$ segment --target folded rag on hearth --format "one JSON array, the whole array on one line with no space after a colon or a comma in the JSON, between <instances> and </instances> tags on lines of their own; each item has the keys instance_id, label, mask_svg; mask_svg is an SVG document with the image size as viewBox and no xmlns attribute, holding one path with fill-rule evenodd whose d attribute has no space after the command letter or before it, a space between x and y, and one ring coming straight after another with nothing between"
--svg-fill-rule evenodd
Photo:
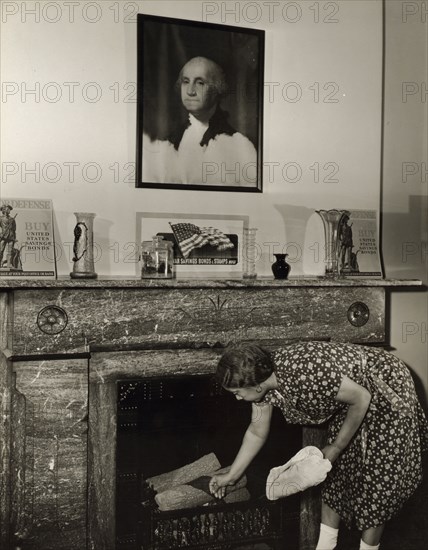
<instances>
[{"instance_id":1,"label":"folded rag on hearth","mask_svg":"<svg viewBox=\"0 0 428 550\"><path fill-rule=\"evenodd\" d=\"M285 464L281 466L271 469L266 484L266 495L269 500L275 500L303 491L308 488L317 485L325 480L327 473L331 470L332 464L328 459L324 459L322 452L317 448L313 446L307 446L302 449Z\"/></svg>"}]
</instances>

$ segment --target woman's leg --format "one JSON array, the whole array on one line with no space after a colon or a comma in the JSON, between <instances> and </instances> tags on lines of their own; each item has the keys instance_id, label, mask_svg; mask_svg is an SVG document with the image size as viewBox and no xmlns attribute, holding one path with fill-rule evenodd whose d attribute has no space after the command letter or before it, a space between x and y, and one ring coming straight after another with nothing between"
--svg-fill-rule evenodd
<instances>
[{"instance_id":1,"label":"woman's leg","mask_svg":"<svg viewBox=\"0 0 428 550\"><path fill-rule=\"evenodd\" d=\"M339 528L340 518L338 514L324 502L322 502L321 515L321 523L330 527L337 529Z\"/></svg>"},{"instance_id":2,"label":"woman's leg","mask_svg":"<svg viewBox=\"0 0 428 550\"><path fill-rule=\"evenodd\" d=\"M379 526L367 529L362 532L362 541L367 546L376 548L380 544L380 540L384 529L384 524Z\"/></svg>"},{"instance_id":3,"label":"woman's leg","mask_svg":"<svg viewBox=\"0 0 428 550\"><path fill-rule=\"evenodd\" d=\"M338 514L326 504L323 502L322 504L320 532L316 550L334 550L337 544L338 532L340 518Z\"/></svg>"}]
</instances>

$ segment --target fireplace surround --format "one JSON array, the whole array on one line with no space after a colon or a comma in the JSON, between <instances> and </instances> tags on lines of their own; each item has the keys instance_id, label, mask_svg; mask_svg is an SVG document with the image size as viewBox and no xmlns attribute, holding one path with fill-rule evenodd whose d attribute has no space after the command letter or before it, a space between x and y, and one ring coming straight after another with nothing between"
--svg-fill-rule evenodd
<instances>
[{"instance_id":1,"label":"fireplace surround","mask_svg":"<svg viewBox=\"0 0 428 550\"><path fill-rule=\"evenodd\" d=\"M327 339L388 346L385 324L387 309L386 293L401 287L420 286L420 281L299 279L284 281L265 279L251 280L171 280L167 281L113 280L0 281L0 310L2 322L0 329L0 392L2 415L0 426L0 547L9 550L21 548L25 550L115 550L117 381L138 378L200 376L212 376L222 346L234 339L256 341L270 348L298 339ZM310 489L301 495L299 549L309 550L313 545L318 525L318 492ZM322 429L302 428L302 444L320 443Z\"/></svg>"}]
</instances>

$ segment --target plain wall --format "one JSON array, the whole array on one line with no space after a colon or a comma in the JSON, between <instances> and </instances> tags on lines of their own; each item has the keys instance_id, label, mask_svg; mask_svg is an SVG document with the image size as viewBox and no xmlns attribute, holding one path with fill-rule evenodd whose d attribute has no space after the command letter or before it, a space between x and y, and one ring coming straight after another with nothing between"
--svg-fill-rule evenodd
<instances>
[{"instance_id":1,"label":"plain wall","mask_svg":"<svg viewBox=\"0 0 428 550\"><path fill-rule=\"evenodd\" d=\"M427 91L428 75L428 6L426 2L407 2L387 1L385 7L385 92L382 208L383 214L383 253L386 276L398 278L419 278L427 285L428 217L427 185L428 127ZM426 291L393 292L391 296L391 316L390 339L392 346L396 348L395 353L409 364L417 376L417 383L421 393L428 390L428 345L427 324L428 296Z\"/></svg>"},{"instance_id":2,"label":"plain wall","mask_svg":"<svg viewBox=\"0 0 428 550\"><path fill-rule=\"evenodd\" d=\"M257 239L262 254L257 263L258 275L271 275L272 251L290 251L291 275L323 273L323 261L313 253L314 240L323 244L322 223L313 210L323 208L349 208L380 209L381 196L382 74L382 2L378 0L352 0L333 2L237 2L165 1L113 2L107 1L71 3L63 2L2 2L1 37L2 89L1 116L1 197L52 198L54 206L59 275L67 275L71 269L71 249L76 211L96 212L95 237L99 254L95 268L99 275L135 276L136 212L162 212L249 215L250 225L259 229ZM266 30L264 122L264 194L229 193L202 191L135 189L133 176L136 126L136 10L143 13ZM384 172L389 178L383 189L384 225L384 254L387 276L421 277L422 263L403 264L395 236L397 215L412 240L419 242L421 230L409 208L410 185L405 192L400 182L401 169L394 148L405 142L411 148L408 158L420 163L422 127L414 134L402 102L397 113L393 95L402 79L406 60L420 68L408 78L422 80L423 59L414 55L422 43L422 25L401 25L398 21L401 2L392 1L387 8L387 66L387 108L392 122L386 128ZM415 336L413 346L401 345L401 304L410 298L397 293L393 298L391 335L400 354L426 382L425 348ZM422 323L421 295L413 293L407 316L413 322ZM336 183L327 182L330 166L337 166ZM398 135L403 123L407 124L406 137ZM414 110L420 113L421 103Z\"/></svg>"},{"instance_id":3,"label":"plain wall","mask_svg":"<svg viewBox=\"0 0 428 550\"><path fill-rule=\"evenodd\" d=\"M95 212L95 240L101 252L95 267L99 275L136 275L135 262L132 257L136 238L135 212L163 212L248 215L251 226L258 228L258 243L262 253L257 265L257 273L269 275L274 243L276 251L289 250L293 273L324 273L323 258L316 258L312 241L323 241L322 223L313 210L321 208L379 208L381 109L382 11L380 1L337 2L337 11L321 1L318 13L303 1L299 10L291 3L205 2L196 1L82 2L72 11L69 3L55 2L64 8L59 14L52 3L49 9L40 2L2 2L2 57L4 88L2 107L2 195L7 196L52 198L55 210L57 242L65 245L58 262L59 274L69 274L75 211ZM264 194L229 193L202 191L135 189L133 175L136 127L135 83L136 79L136 24L133 9L137 5L142 13L262 29L266 30L264 125ZM313 236L307 243L307 221L311 218ZM332 167L337 167L336 183L328 182ZM39 14L28 11L39 4Z\"/></svg>"}]
</instances>

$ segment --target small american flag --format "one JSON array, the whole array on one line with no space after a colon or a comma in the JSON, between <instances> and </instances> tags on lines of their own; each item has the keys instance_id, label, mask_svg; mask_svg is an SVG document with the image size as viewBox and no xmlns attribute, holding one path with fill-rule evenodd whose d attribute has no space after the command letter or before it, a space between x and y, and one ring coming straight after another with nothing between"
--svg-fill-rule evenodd
<instances>
[{"instance_id":1,"label":"small american flag","mask_svg":"<svg viewBox=\"0 0 428 550\"><path fill-rule=\"evenodd\" d=\"M217 248L217 250L226 250L234 247L234 245L228 237L221 231L213 227L202 227L202 228L190 223L182 223L174 224L170 223L175 238L182 254L185 259L187 258L193 249L202 247L208 244Z\"/></svg>"}]
</instances>

